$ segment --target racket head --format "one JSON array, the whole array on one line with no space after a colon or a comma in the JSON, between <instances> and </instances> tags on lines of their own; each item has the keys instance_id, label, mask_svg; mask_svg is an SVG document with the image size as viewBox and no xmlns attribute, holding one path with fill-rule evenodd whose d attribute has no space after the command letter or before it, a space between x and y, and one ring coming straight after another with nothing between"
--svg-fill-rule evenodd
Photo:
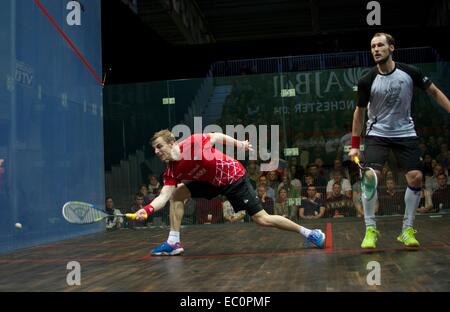
<instances>
[{"instance_id":1,"label":"racket head","mask_svg":"<svg viewBox=\"0 0 450 312\"><path fill-rule=\"evenodd\" d=\"M66 221L70 223L77 224L91 224L102 220L109 215L104 212L90 203L75 201L69 201L64 204L62 210L62 214Z\"/></svg>"},{"instance_id":2,"label":"racket head","mask_svg":"<svg viewBox=\"0 0 450 312\"><path fill-rule=\"evenodd\" d=\"M372 199L377 191L378 180L377 175L374 169L370 167L365 167L365 168L361 170L361 187L362 195L363 195L365 199L370 200Z\"/></svg>"}]
</instances>

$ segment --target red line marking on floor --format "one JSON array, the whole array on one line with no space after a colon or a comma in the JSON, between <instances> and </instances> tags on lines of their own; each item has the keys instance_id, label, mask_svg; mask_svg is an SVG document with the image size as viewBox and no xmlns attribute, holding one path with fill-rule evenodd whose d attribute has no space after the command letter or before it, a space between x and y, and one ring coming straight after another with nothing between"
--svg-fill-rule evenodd
<instances>
[{"instance_id":1,"label":"red line marking on floor","mask_svg":"<svg viewBox=\"0 0 450 312\"><path fill-rule=\"evenodd\" d=\"M343 254L365 254L385 252L396 252L400 251L413 252L422 252L430 250L444 250L450 248L450 244L437 244L416 248L410 248L402 246L387 248L365 249L360 248L348 249L333 249L332 251L323 253L321 249L311 248L305 249L298 251L262 253L236 253L209 255L200 255L160 256L152 256L148 254L144 256L135 256L131 255L91 257L83 258L81 257L76 260L82 262L100 262L104 263L108 262L129 261L141 261L153 259L170 258L195 259L216 259L238 257L267 257L280 256L303 255L309 256L314 255L316 256L322 254L328 255ZM72 261L75 258L71 255L70 258L52 258L30 259L0 259L0 264L36 263L64 263L68 261Z\"/></svg>"},{"instance_id":2,"label":"red line marking on floor","mask_svg":"<svg viewBox=\"0 0 450 312\"><path fill-rule=\"evenodd\" d=\"M333 248L332 237L332 225L331 223L327 223L326 230L326 238L325 247L327 251L327 252L331 252Z\"/></svg>"},{"instance_id":3,"label":"red line marking on floor","mask_svg":"<svg viewBox=\"0 0 450 312\"><path fill-rule=\"evenodd\" d=\"M86 66L91 73L92 73L94 77L99 83L103 88L103 82L95 71L89 63L80 52L78 49L68 37L57 24L45 8L40 2L39 0L34 0L34 1L49 20L64 39L70 46L80 59Z\"/></svg>"}]
</instances>

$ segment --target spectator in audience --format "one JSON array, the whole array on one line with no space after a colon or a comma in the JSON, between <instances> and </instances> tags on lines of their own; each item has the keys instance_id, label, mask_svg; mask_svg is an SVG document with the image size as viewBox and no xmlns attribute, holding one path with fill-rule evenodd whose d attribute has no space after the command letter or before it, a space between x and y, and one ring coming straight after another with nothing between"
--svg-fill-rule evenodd
<instances>
[{"instance_id":1,"label":"spectator in audience","mask_svg":"<svg viewBox=\"0 0 450 312\"><path fill-rule=\"evenodd\" d=\"M114 203L113 198L108 196L105 200L105 212L110 215L113 216L116 214L121 213L120 210L114 208ZM121 227L123 223L123 219L122 217L111 217L106 220L106 228L109 229L116 229Z\"/></svg>"},{"instance_id":2,"label":"spectator in audience","mask_svg":"<svg viewBox=\"0 0 450 312\"><path fill-rule=\"evenodd\" d=\"M272 170L274 171L269 171L267 174L267 184L268 186L273 188L274 190L278 190L278 187L280 183L278 174L277 170Z\"/></svg>"},{"instance_id":3,"label":"spectator in audience","mask_svg":"<svg viewBox=\"0 0 450 312\"><path fill-rule=\"evenodd\" d=\"M232 223L237 222L244 222L244 219L246 215L245 209L238 212L235 212L230 202L225 198L224 197L222 206L223 208L223 216L224 220Z\"/></svg>"},{"instance_id":4,"label":"spectator in audience","mask_svg":"<svg viewBox=\"0 0 450 312\"><path fill-rule=\"evenodd\" d=\"M450 209L450 187L447 183L448 177L445 173L441 173L437 175L438 187L432 194L432 200L434 207L435 210L437 211Z\"/></svg>"},{"instance_id":5,"label":"spectator in audience","mask_svg":"<svg viewBox=\"0 0 450 312\"><path fill-rule=\"evenodd\" d=\"M347 196L347 198L351 199L352 197L352 189L349 180L343 177L340 171L334 171L333 174L333 179L332 179L328 182L326 191L327 193L327 199L331 197L333 192L333 186L336 182L337 183L341 186L341 191L343 195Z\"/></svg>"},{"instance_id":6,"label":"spectator in audience","mask_svg":"<svg viewBox=\"0 0 450 312\"><path fill-rule=\"evenodd\" d=\"M340 183L337 182L332 185L332 193L330 197L326 201L326 213L328 217L338 218L343 217L347 217L353 214L353 210L351 198L347 196L342 194L342 189Z\"/></svg>"},{"instance_id":7,"label":"spectator in audience","mask_svg":"<svg viewBox=\"0 0 450 312\"><path fill-rule=\"evenodd\" d=\"M433 192L439 187L437 179L438 175L444 173L444 170L442 165L438 164L433 168L433 176L429 177L425 177L425 188L432 191Z\"/></svg>"},{"instance_id":8,"label":"spectator in audience","mask_svg":"<svg viewBox=\"0 0 450 312\"><path fill-rule=\"evenodd\" d=\"M154 195L157 196L158 196L162 188L162 187L156 175L149 175L149 182L148 189L149 193Z\"/></svg>"},{"instance_id":9,"label":"spectator in audience","mask_svg":"<svg viewBox=\"0 0 450 312\"><path fill-rule=\"evenodd\" d=\"M291 176L288 169L286 168L283 172L282 179L281 177L281 182L278 186L278 190L280 188L285 188L290 190L294 189L296 194L298 194L299 197L301 193L301 189L302 185L300 180Z\"/></svg>"},{"instance_id":10,"label":"spectator in audience","mask_svg":"<svg viewBox=\"0 0 450 312\"><path fill-rule=\"evenodd\" d=\"M314 178L310 175L306 175L305 178L305 183L303 188L302 189L303 194L306 194L307 190L307 187L311 186L315 186L316 188L316 196L318 199L322 199L324 198L322 192L318 192L324 190L325 191L324 187L319 190L315 185L314 182Z\"/></svg>"},{"instance_id":11,"label":"spectator in audience","mask_svg":"<svg viewBox=\"0 0 450 312\"><path fill-rule=\"evenodd\" d=\"M425 188L424 187L421 191L421 197L418 209L415 211L418 213L426 213L435 211L433 205L432 199L432 195L431 191L430 191Z\"/></svg>"},{"instance_id":12,"label":"spectator in audience","mask_svg":"<svg viewBox=\"0 0 450 312\"><path fill-rule=\"evenodd\" d=\"M267 194L267 186L263 185L259 185L257 189L258 198L259 198L264 209L268 214L274 214L274 200L270 197Z\"/></svg>"},{"instance_id":13,"label":"spectator in audience","mask_svg":"<svg viewBox=\"0 0 450 312\"><path fill-rule=\"evenodd\" d=\"M286 189L282 188L280 189L279 189L277 198L275 204L274 210L275 214L283 216L288 219L290 214L289 208L288 197L288 193Z\"/></svg>"},{"instance_id":14,"label":"spectator in audience","mask_svg":"<svg viewBox=\"0 0 450 312\"><path fill-rule=\"evenodd\" d=\"M333 174L337 171L340 172L342 177L348 179L349 177L348 169L343 167L343 164L341 160L339 159L335 159L334 162L333 169L330 174L328 178L332 179L334 178Z\"/></svg>"},{"instance_id":15,"label":"spectator in audience","mask_svg":"<svg viewBox=\"0 0 450 312\"><path fill-rule=\"evenodd\" d=\"M302 200L299 211L299 217L302 219L318 219L324 216L325 211L325 207L322 201L317 198L317 192L315 186L312 185L307 187L307 197L304 197Z\"/></svg>"},{"instance_id":16,"label":"spectator in audience","mask_svg":"<svg viewBox=\"0 0 450 312\"><path fill-rule=\"evenodd\" d=\"M153 194L149 194L148 188L147 185L143 184L140 187L139 192L143 195L144 199L144 205L148 205L155 197L155 195Z\"/></svg>"},{"instance_id":17,"label":"spectator in audience","mask_svg":"<svg viewBox=\"0 0 450 312\"><path fill-rule=\"evenodd\" d=\"M385 215L404 214L404 199L405 193L403 189L398 189L396 186L395 180L391 178L388 178L385 183L385 189L381 190L379 198L380 210L380 214Z\"/></svg>"},{"instance_id":18,"label":"spectator in audience","mask_svg":"<svg viewBox=\"0 0 450 312\"><path fill-rule=\"evenodd\" d=\"M266 190L267 196L271 198L275 201L275 191L272 187L268 186L267 179L267 177L263 175L262 174L259 178L259 185L257 186L262 186L266 187Z\"/></svg>"},{"instance_id":19,"label":"spectator in audience","mask_svg":"<svg viewBox=\"0 0 450 312\"><path fill-rule=\"evenodd\" d=\"M327 181L324 177L319 174L319 172L318 168L316 164L312 164L308 165L308 174L312 176L314 180L314 185L319 189L323 187L324 189L327 185Z\"/></svg>"},{"instance_id":20,"label":"spectator in audience","mask_svg":"<svg viewBox=\"0 0 450 312\"><path fill-rule=\"evenodd\" d=\"M324 177L328 176L326 174L326 170L323 165L324 165L324 161L319 157L317 157L314 162L317 167L318 172L320 176Z\"/></svg>"},{"instance_id":21,"label":"spectator in audience","mask_svg":"<svg viewBox=\"0 0 450 312\"><path fill-rule=\"evenodd\" d=\"M305 174L305 170L304 170L303 166L294 164L291 164L290 167L290 171L291 177L295 178L293 179L299 179L297 180L301 181L301 179L304 175Z\"/></svg>"}]
</instances>

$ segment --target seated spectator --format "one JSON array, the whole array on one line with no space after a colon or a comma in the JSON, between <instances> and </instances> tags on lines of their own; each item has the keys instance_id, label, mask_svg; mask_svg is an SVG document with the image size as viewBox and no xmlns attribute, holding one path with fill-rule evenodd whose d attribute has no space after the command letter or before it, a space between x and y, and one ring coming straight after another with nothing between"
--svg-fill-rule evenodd
<instances>
[{"instance_id":1,"label":"seated spectator","mask_svg":"<svg viewBox=\"0 0 450 312\"><path fill-rule=\"evenodd\" d=\"M276 215L280 215L285 217L288 218L289 216L288 197L288 193L286 189L282 188L280 189L279 189L277 198L275 204L274 211Z\"/></svg>"},{"instance_id":2,"label":"seated spectator","mask_svg":"<svg viewBox=\"0 0 450 312\"><path fill-rule=\"evenodd\" d=\"M275 192L273 188L269 186L268 187L267 181L267 177L263 175L262 174L259 178L259 182L258 186L264 186L266 189L267 196L271 198L275 201Z\"/></svg>"},{"instance_id":3,"label":"seated spectator","mask_svg":"<svg viewBox=\"0 0 450 312\"><path fill-rule=\"evenodd\" d=\"M432 192L424 188L422 188L421 193L421 200L420 198L419 206L416 211L418 212L416 213L423 213L434 212L435 210L433 206L432 199Z\"/></svg>"},{"instance_id":4,"label":"seated spectator","mask_svg":"<svg viewBox=\"0 0 450 312\"><path fill-rule=\"evenodd\" d=\"M332 193L330 197L326 201L326 213L327 217L331 217L335 218L346 217L353 215L353 209L352 200L347 196L342 194L341 184L336 182L332 187Z\"/></svg>"},{"instance_id":5,"label":"seated spectator","mask_svg":"<svg viewBox=\"0 0 450 312\"><path fill-rule=\"evenodd\" d=\"M150 175L149 178L149 182L148 189L149 193L155 195L153 196L158 196L162 188L162 187L158 179L155 175Z\"/></svg>"},{"instance_id":6,"label":"seated spectator","mask_svg":"<svg viewBox=\"0 0 450 312\"><path fill-rule=\"evenodd\" d=\"M290 174L288 169L287 168L283 171L283 175L281 179L281 183L278 186L278 188L295 189L295 190L299 197L301 196L301 189L302 185L300 180L296 178L291 179L293 178Z\"/></svg>"},{"instance_id":7,"label":"seated spectator","mask_svg":"<svg viewBox=\"0 0 450 312\"><path fill-rule=\"evenodd\" d=\"M327 185L327 180L322 176L319 173L317 165L312 163L313 164L308 165L308 172L307 174L313 177L314 183L314 184L318 190L319 192L321 188L325 188Z\"/></svg>"},{"instance_id":8,"label":"seated spectator","mask_svg":"<svg viewBox=\"0 0 450 312\"><path fill-rule=\"evenodd\" d=\"M324 161L319 157L317 157L314 162L317 167L318 172L320 176L325 177L327 174L326 169L324 167Z\"/></svg>"},{"instance_id":9,"label":"seated spectator","mask_svg":"<svg viewBox=\"0 0 450 312\"><path fill-rule=\"evenodd\" d=\"M258 197L265 211L269 214L274 214L274 200L270 197L267 194L267 187L263 185L259 185L257 189L257 191Z\"/></svg>"},{"instance_id":10,"label":"seated spectator","mask_svg":"<svg viewBox=\"0 0 450 312\"><path fill-rule=\"evenodd\" d=\"M303 188L302 189L303 194L306 194L308 186L315 186L316 188L316 196L318 199L322 199L324 198L322 193L314 184L314 180L312 176L310 175L306 175L304 181L305 179L305 183Z\"/></svg>"},{"instance_id":11,"label":"seated spectator","mask_svg":"<svg viewBox=\"0 0 450 312\"><path fill-rule=\"evenodd\" d=\"M333 168L329 176L329 178L330 180L334 178L334 172L337 171L341 173L341 176L347 179L349 178L349 173L347 168L344 168L342 161L339 159L335 159L334 162Z\"/></svg>"},{"instance_id":12,"label":"seated spectator","mask_svg":"<svg viewBox=\"0 0 450 312\"><path fill-rule=\"evenodd\" d=\"M210 200L202 198L196 198L196 218L198 224L215 224L223 222L223 212L222 201L218 196Z\"/></svg>"},{"instance_id":13,"label":"seated spectator","mask_svg":"<svg viewBox=\"0 0 450 312\"><path fill-rule=\"evenodd\" d=\"M109 229L117 229L122 227L123 222L124 222L122 217L111 217L106 220L106 228ZM112 198L113 197L106 197L105 202L105 212L110 215L113 216L116 214L120 214L121 213L119 209L115 209L114 206L114 202Z\"/></svg>"},{"instance_id":14,"label":"seated spectator","mask_svg":"<svg viewBox=\"0 0 450 312\"><path fill-rule=\"evenodd\" d=\"M278 174L277 170L273 170L268 172L266 178L267 176L267 185L275 190L278 190L278 186L280 183Z\"/></svg>"},{"instance_id":15,"label":"seated spectator","mask_svg":"<svg viewBox=\"0 0 450 312\"><path fill-rule=\"evenodd\" d=\"M434 207L435 211L448 210L450 209L450 187L447 183L448 179L448 176L443 173L439 174L438 173L437 179L438 183L438 187L432 194L432 200Z\"/></svg>"},{"instance_id":16,"label":"seated spectator","mask_svg":"<svg viewBox=\"0 0 450 312\"><path fill-rule=\"evenodd\" d=\"M139 192L143 195L144 199L144 205L148 205L156 196L153 194L151 194L149 193L147 185L143 184L140 187Z\"/></svg>"},{"instance_id":17,"label":"seated spectator","mask_svg":"<svg viewBox=\"0 0 450 312\"><path fill-rule=\"evenodd\" d=\"M436 164L433 169L433 176L429 177L425 177L425 188L432 191L433 193L439 187L437 179L438 175L444 173L444 169L442 165L438 164Z\"/></svg>"},{"instance_id":18,"label":"seated spectator","mask_svg":"<svg viewBox=\"0 0 450 312\"><path fill-rule=\"evenodd\" d=\"M381 190L379 196L380 210L380 214L385 215L392 215L399 214L404 215L405 206L404 201L405 191L396 187L395 180L389 178L386 182L385 188Z\"/></svg>"},{"instance_id":19,"label":"seated spectator","mask_svg":"<svg viewBox=\"0 0 450 312\"><path fill-rule=\"evenodd\" d=\"M324 216L325 211L325 207L322 200L317 198L317 192L315 186L307 186L307 197L302 198L302 200L299 211L299 217L302 219L318 219Z\"/></svg>"},{"instance_id":20,"label":"seated spectator","mask_svg":"<svg viewBox=\"0 0 450 312\"><path fill-rule=\"evenodd\" d=\"M225 198L222 205L223 205L223 216L224 220L232 223L237 222L244 222L244 217L245 219L246 214L245 210L240 210L242 211L235 212L234 209L229 201Z\"/></svg>"},{"instance_id":21,"label":"seated spectator","mask_svg":"<svg viewBox=\"0 0 450 312\"><path fill-rule=\"evenodd\" d=\"M343 178L343 177L340 171L334 171L333 175L333 179L328 182L326 191L327 193L327 198L331 198L333 191L333 186L336 182L337 183L341 186L341 191L343 195L347 196L347 198L351 199L352 197L352 190L349 179Z\"/></svg>"}]
</instances>

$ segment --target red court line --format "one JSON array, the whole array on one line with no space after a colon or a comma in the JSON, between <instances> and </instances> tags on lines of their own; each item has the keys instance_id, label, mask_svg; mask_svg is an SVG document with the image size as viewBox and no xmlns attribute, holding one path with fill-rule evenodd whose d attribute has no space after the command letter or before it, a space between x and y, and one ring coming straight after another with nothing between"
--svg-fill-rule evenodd
<instances>
[{"instance_id":1,"label":"red court line","mask_svg":"<svg viewBox=\"0 0 450 312\"><path fill-rule=\"evenodd\" d=\"M331 252L333 248L332 237L332 224L328 222L326 228L326 238L325 247L328 252Z\"/></svg>"},{"instance_id":2,"label":"red court line","mask_svg":"<svg viewBox=\"0 0 450 312\"><path fill-rule=\"evenodd\" d=\"M77 48L57 24L45 8L40 2L39 0L34 0L34 1L49 20L60 34L71 47L78 56L80 59L86 66L93 75L94 77L99 83L102 87L105 86L103 82L95 71L89 63L83 56Z\"/></svg>"},{"instance_id":3,"label":"red court line","mask_svg":"<svg viewBox=\"0 0 450 312\"><path fill-rule=\"evenodd\" d=\"M430 250L445 250L450 248L450 244L436 244L417 248L410 248L402 246L386 248L366 249L359 248L349 249L335 249L329 252L322 253L322 249L303 249L299 251L260 253L233 253L227 254L197 255L187 256L189 255L175 256L155 256L147 255L139 257L139 256L130 255L108 256L79 258L72 256L70 258L61 258L21 259L0 259L0 264L36 263L44 264L47 263L65 263L69 261L75 260L79 262L105 262L103 263L122 261L140 261L154 259L204 259L217 259L239 257L268 257L279 256L302 255L308 256L312 255L316 256L322 254L326 255L351 254L366 254L388 252L396 252L400 251L413 252L424 252Z\"/></svg>"}]
</instances>

